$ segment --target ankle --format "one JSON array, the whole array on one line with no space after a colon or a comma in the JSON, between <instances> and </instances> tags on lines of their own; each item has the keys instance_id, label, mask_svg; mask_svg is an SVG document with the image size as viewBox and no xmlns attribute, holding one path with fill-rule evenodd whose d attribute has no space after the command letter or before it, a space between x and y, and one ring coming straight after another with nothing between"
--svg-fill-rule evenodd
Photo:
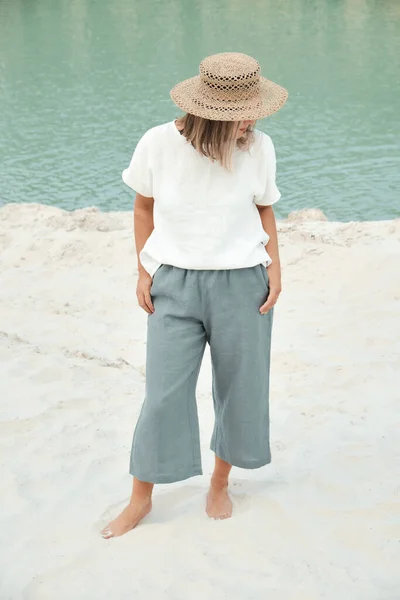
<instances>
[{"instance_id":1,"label":"ankle","mask_svg":"<svg viewBox=\"0 0 400 600\"><path fill-rule=\"evenodd\" d=\"M228 487L228 478L223 476L213 474L210 481L210 486L214 489L221 489L221 490Z\"/></svg>"},{"instance_id":2,"label":"ankle","mask_svg":"<svg viewBox=\"0 0 400 600\"><path fill-rule=\"evenodd\" d=\"M140 505L145 505L151 502L152 493L151 492L133 491L129 504L133 505L142 504Z\"/></svg>"}]
</instances>

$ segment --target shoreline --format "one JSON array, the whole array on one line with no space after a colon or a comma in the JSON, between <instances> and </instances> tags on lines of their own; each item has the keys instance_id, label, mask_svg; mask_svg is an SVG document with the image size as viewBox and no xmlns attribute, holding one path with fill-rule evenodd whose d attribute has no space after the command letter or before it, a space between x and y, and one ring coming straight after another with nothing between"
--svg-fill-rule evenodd
<instances>
[{"instance_id":1,"label":"shoreline","mask_svg":"<svg viewBox=\"0 0 400 600\"><path fill-rule=\"evenodd\" d=\"M66 209L53 205L43 203L31 202L5 202L0 204L0 211L12 212L13 207L19 210L27 209L28 211L37 212L41 211L45 212L48 210L57 212L66 216L76 213L82 213L106 215L132 214L132 210L103 210L95 205L91 205L72 209ZM349 220L345 221L329 219L321 209L314 207L305 207L307 208L298 209L291 211L286 218L278 219L283 222L290 221L302 222L306 221L321 222L326 222L338 224L363 223L368 223L395 222L400 220L400 215L390 218L386 218L375 220Z\"/></svg>"}]
</instances>

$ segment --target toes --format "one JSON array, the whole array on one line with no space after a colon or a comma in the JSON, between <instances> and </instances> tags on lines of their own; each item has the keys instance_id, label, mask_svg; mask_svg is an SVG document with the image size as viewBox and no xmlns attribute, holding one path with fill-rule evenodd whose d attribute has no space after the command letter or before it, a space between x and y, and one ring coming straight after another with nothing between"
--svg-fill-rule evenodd
<instances>
[{"instance_id":1,"label":"toes","mask_svg":"<svg viewBox=\"0 0 400 600\"><path fill-rule=\"evenodd\" d=\"M229 518L233 515L232 514L231 512L226 512L228 513L223 513L219 515L216 517L214 517L221 520Z\"/></svg>"},{"instance_id":2,"label":"toes","mask_svg":"<svg viewBox=\"0 0 400 600\"><path fill-rule=\"evenodd\" d=\"M110 529L107 528L101 531L101 536L102 534L103 538L107 539L113 536L113 534Z\"/></svg>"}]
</instances>

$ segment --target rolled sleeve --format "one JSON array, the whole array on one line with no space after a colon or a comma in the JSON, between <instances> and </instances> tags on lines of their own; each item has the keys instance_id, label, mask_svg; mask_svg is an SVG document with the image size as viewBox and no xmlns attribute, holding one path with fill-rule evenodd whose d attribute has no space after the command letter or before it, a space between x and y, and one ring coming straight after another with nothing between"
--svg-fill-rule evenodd
<instances>
[{"instance_id":1,"label":"rolled sleeve","mask_svg":"<svg viewBox=\"0 0 400 600\"><path fill-rule=\"evenodd\" d=\"M276 183L276 155L274 145L270 137L266 134L264 148L265 153L264 172L265 187L262 193L254 196L254 203L257 205L266 206L274 204L282 197Z\"/></svg>"},{"instance_id":2,"label":"rolled sleeve","mask_svg":"<svg viewBox=\"0 0 400 600\"><path fill-rule=\"evenodd\" d=\"M147 131L138 142L134 151L129 165L122 173L122 181L136 192L144 196L149 197L153 197L153 186L152 169L150 151L149 136Z\"/></svg>"}]
</instances>

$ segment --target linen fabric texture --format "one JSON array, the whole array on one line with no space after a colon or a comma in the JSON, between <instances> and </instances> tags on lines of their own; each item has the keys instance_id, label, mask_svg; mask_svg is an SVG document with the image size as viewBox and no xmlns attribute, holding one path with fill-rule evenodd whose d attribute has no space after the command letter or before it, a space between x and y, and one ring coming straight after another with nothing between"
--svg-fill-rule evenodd
<instances>
[{"instance_id":1,"label":"linen fabric texture","mask_svg":"<svg viewBox=\"0 0 400 600\"><path fill-rule=\"evenodd\" d=\"M162 263L189 269L230 269L251 267L261 263L267 268L272 261L265 248L270 238L263 227L256 205L264 206L276 203L282 197L276 183L276 157L274 145L269 135L255 128L255 140L248 151L235 147L233 154L233 169L230 173L220 163L200 154L178 130L174 120L150 128L143 135L137 144L129 165L122 173L122 179L133 190L146 197L154 197L154 228L140 253L140 262L152 277Z\"/></svg>"},{"instance_id":2,"label":"linen fabric texture","mask_svg":"<svg viewBox=\"0 0 400 600\"><path fill-rule=\"evenodd\" d=\"M269 431L269 387L271 336L274 308L262 316L258 310L269 295L269 280L267 271L262 264L247 268L207 270L185 269L163 263L154 275L151 290L155 311L147 319L146 385L145 396L133 435L129 473L143 482L170 483L203 474L196 397L196 385L206 343L210 345L212 365L212 392L215 415L215 424L210 443L211 451L233 466L249 469L258 468L271 462Z\"/></svg>"}]
</instances>

